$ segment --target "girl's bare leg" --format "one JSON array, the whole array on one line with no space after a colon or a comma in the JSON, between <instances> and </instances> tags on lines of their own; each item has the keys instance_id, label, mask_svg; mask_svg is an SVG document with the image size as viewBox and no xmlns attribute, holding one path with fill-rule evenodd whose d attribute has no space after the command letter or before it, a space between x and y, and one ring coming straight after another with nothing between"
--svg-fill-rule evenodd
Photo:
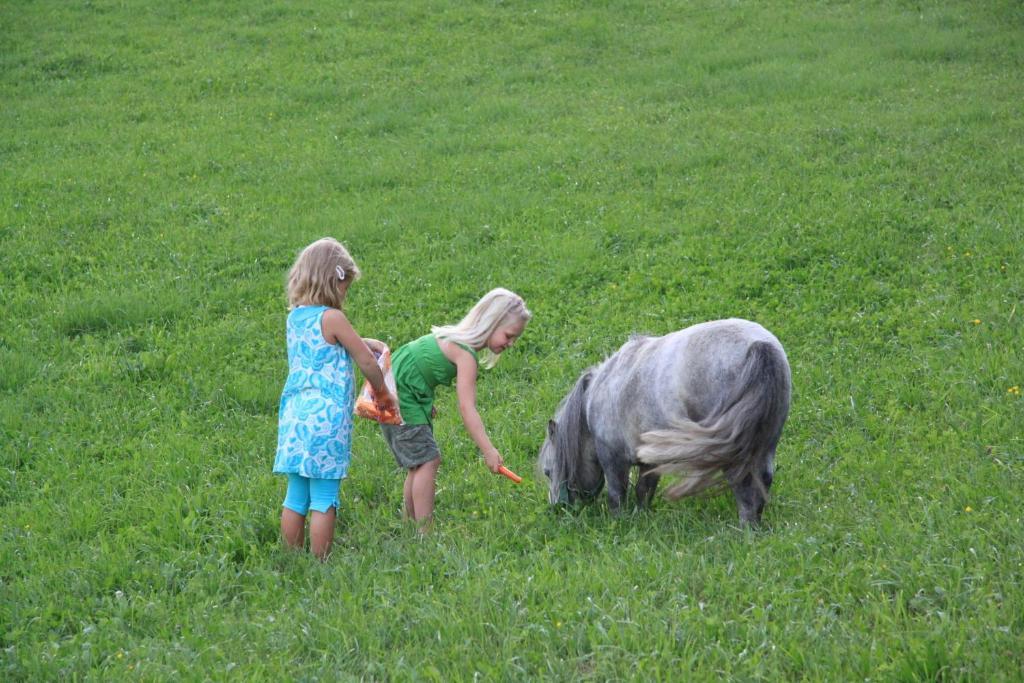
<instances>
[{"instance_id":1,"label":"girl's bare leg","mask_svg":"<svg viewBox=\"0 0 1024 683\"><path fill-rule=\"evenodd\" d=\"M301 515L287 507L283 507L281 515L281 533L284 543L291 548L301 550L304 546L305 522L305 516Z\"/></svg>"},{"instance_id":2,"label":"girl's bare leg","mask_svg":"<svg viewBox=\"0 0 1024 683\"><path fill-rule=\"evenodd\" d=\"M415 477L416 468L412 468L407 471L407 476L405 480L403 489L404 505L404 510L403 519L406 521L411 521L416 519L415 514L415 507L413 497L413 485Z\"/></svg>"},{"instance_id":3,"label":"girl's bare leg","mask_svg":"<svg viewBox=\"0 0 1024 683\"><path fill-rule=\"evenodd\" d=\"M333 540L336 518L336 509L332 506L327 512L323 513L313 510L310 515L310 551L321 560L326 560L330 552Z\"/></svg>"},{"instance_id":4,"label":"girl's bare leg","mask_svg":"<svg viewBox=\"0 0 1024 683\"><path fill-rule=\"evenodd\" d=\"M436 489L436 476L442 459L436 458L412 470L413 478L412 491L414 518L420 525L421 531L429 530L434 508Z\"/></svg>"}]
</instances>

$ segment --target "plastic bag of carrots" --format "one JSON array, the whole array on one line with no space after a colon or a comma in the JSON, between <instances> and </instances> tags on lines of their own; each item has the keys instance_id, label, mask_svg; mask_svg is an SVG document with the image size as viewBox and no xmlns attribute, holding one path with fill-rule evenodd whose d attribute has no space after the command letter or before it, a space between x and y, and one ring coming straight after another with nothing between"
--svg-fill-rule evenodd
<instances>
[{"instance_id":1,"label":"plastic bag of carrots","mask_svg":"<svg viewBox=\"0 0 1024 683\"><path fill-rule=\"evenodd\" d=\"M384 424L399 425L403 424L399 409L396 385L391 365L391 358L390 349L385 347L383 353L375 354L378 365L381 369L385 379L385 384L395 398L395 403L393 411L379 411L375 402L373 388L369 382L365 381L355 404L355 415Z\"/></svg>"}]
</instances>

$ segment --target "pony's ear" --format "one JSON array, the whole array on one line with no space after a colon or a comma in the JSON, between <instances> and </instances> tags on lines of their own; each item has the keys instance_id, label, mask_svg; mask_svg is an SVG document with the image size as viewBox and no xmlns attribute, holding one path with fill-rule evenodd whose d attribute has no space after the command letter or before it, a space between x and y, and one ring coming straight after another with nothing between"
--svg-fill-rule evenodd
<instances>
[{"instance_id":1,"label":"pony's ear","mask_svg":"<svg viewBox=\"0 0 1024 683\"><path fill-rule=\"evenodd\" d=\"M548 437L553 440L555 437L557 429L557 423L553 419L548 421L547 429Z\"/></svg>"},{"instance_id":2,"label":"pony's ear","mask_svg":"<svg viewBox=\"0 0 1024 683\"><path fill-rule=\"evenodd\" d=\"M581 376L579 380L580 389L585 392L589 387L594 373L593 369L587 369Z\"/></svg>"}]
</instances>

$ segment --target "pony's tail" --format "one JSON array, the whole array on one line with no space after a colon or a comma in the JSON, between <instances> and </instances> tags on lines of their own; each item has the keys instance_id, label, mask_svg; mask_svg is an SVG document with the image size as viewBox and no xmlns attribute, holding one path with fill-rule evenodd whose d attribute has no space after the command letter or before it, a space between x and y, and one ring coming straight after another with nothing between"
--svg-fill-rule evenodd
<instances>
[{"instance_id":1,"label":"pony's tail","mask_svg":"<svg viewBox=\"0 0 1024 683\"><path fill-rule=\"evenodd\" d=\"M672 499L713 491L741 482L748 476L762 489L767 489L756 467L776 448L789 410L790 394L790 379L788 365L783 355L772 345L766 342L754 342L748 350L742 371L732 395L711 415L700 422L684 420L668 429L650 431L642 435L636 458L642 463L656 466L652 473L682 475L682 479L666 491L666 496Z\"/></svg>"}]
</instances>

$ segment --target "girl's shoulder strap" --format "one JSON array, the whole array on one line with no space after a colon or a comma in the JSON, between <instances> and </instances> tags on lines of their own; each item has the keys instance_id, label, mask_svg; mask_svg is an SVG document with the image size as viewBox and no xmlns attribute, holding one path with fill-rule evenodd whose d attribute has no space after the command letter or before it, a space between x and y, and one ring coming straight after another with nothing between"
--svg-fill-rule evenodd
<instances>
[{"instance_id":1,"label":"girl's shoulder strap","mask_svg":"<svg viewBox=\"0 0 1024 683\"><path fill-rule=\"evenodd\" d=\"M438 337L433 333L431 333L420 339L426 339L431 338L435 339L438 343L443 340L456 346L470 353L475 360L478 361L478 352L466 344L450 340L443 337Z\"/></svg>"},{"instance_id":2,"label":"girl's shoulder strap","mask_svg":"<svg viewBox=\"0 0 1024 683\"><path fill-rule=\"evenodd\" d=\"M290 310L290 316L292 314L305 316L317 314L328 309L328 306L320 305L299 305Z\"/></svg>"},{"instance_id":3,"label":"girl's shoulder strap","mask_svg":"<svg viewBox=\"0 0 1024 683\"><path fill-rule=\"evenodd\" d=\"M326 311L332 310L325 306L302 306L292 309L289 313L287 319L288 326L298 328L306 328L312 326L320 327L323 315Z\"/></svg>"},{"instance_id":4,"label":"girl's shoulder strap","mask_svg":"<svg viewBox=\"0 0 1024 683\"><path fill-rule=\"evenodd\" d=\"M456 346L462 349L468 351L477 362L478 360L478 352L467 345L462 343L454 342Z\"/></svg>"}]
</instances>

